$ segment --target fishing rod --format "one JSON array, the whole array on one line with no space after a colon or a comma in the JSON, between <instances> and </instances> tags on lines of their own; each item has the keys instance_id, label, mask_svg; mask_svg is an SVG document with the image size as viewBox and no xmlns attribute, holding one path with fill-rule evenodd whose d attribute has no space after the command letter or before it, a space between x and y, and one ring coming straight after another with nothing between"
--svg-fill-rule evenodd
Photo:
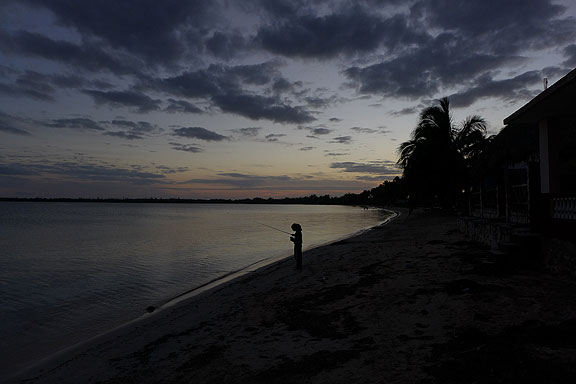
<instances>
[{"instance_id":1,"label":"fishing rod","mask_svg":"<svg viewBox=\"0 0 576 384\"><path fill-rule=\"evenodd\" d=\"M286 234L292 235L293 234L285 231L271 226L260 222L255 222L259 224L275 230L281 232L282 232Z\"/></svg>"}]
</instances>

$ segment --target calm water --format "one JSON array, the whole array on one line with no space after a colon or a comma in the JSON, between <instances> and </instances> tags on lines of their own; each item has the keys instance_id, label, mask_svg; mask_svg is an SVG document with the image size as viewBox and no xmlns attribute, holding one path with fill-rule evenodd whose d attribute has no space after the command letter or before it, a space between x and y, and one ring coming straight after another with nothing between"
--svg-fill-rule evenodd
<instances>
[{"instance_id":1,"label":"calm water","mask_svg":"<svg viewBox=\"0 0 576 384\"><path fill-rule=\"evenodd\" d=\"M387 216L386 211L340 206L257 205L209 205L69 203L0 203L0 299L1 307L0 348L0 378L62 348L93 336L140 316L149 305L157 306L190 289L261 260L291 255L292 246L289 236L260 224L266 224L290 232L290 223L299 222L303 228L305 249L383 222Z\"/></svg>"}]
</instances>

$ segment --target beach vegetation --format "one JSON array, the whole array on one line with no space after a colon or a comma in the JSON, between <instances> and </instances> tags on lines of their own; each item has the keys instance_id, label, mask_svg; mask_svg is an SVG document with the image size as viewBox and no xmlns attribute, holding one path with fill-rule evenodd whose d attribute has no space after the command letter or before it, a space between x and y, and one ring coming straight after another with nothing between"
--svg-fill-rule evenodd
<instances>
[{"instance_id":1,"label":"beach vegetation","mask_svg":"<svg viewBox=\"0 0 576 384\"><path fill-rule=\"evenodd\" d=\"M438 105L427 107L421 111L417 124L412 132L409 140L401 144L398 148L399 157L398 164L403 170L404 189L409 196L410 202L417 204L425 203L452 206L457 202L462 190L467 190L469 183L469 175L471 166L485 148L491 139L487 134L485 119L478 115L469 116L460 123L455 124L450 110L450 103L448 97L440 99Z\"/></svg>"}]
</instances>

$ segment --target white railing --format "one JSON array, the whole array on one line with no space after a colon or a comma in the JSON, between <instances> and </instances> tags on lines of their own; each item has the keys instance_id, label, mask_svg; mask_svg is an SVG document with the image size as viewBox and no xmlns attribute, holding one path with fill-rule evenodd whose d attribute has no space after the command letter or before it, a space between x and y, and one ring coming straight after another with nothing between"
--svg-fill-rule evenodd
<instances>
[{"instance_id":1,"label":"white railing","mask_svg":"<svg viewBox=\"0 0 576 384\"><path fill-rule=\"evenodd\" d=\"M576 220L576 197L558 197L556 198L552 198L552 219L572 220Z\"/></svg>"}]
</instances>

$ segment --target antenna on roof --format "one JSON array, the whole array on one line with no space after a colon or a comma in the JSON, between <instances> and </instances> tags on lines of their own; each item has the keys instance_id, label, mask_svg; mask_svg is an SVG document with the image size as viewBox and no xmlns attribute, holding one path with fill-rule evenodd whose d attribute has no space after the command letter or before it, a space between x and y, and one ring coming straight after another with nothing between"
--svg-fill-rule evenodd
<instances>
[{"instance_id":1,"label":"antenna on roof","mask_svg":"<svg viewBox=\"0 0 576 384\"><path fill-rule=\"evenodd\" d=\"M544 89L545 91L548 87L548 78L546 77L543 78L543 83Z\"/></svg>"}]
</instances>

